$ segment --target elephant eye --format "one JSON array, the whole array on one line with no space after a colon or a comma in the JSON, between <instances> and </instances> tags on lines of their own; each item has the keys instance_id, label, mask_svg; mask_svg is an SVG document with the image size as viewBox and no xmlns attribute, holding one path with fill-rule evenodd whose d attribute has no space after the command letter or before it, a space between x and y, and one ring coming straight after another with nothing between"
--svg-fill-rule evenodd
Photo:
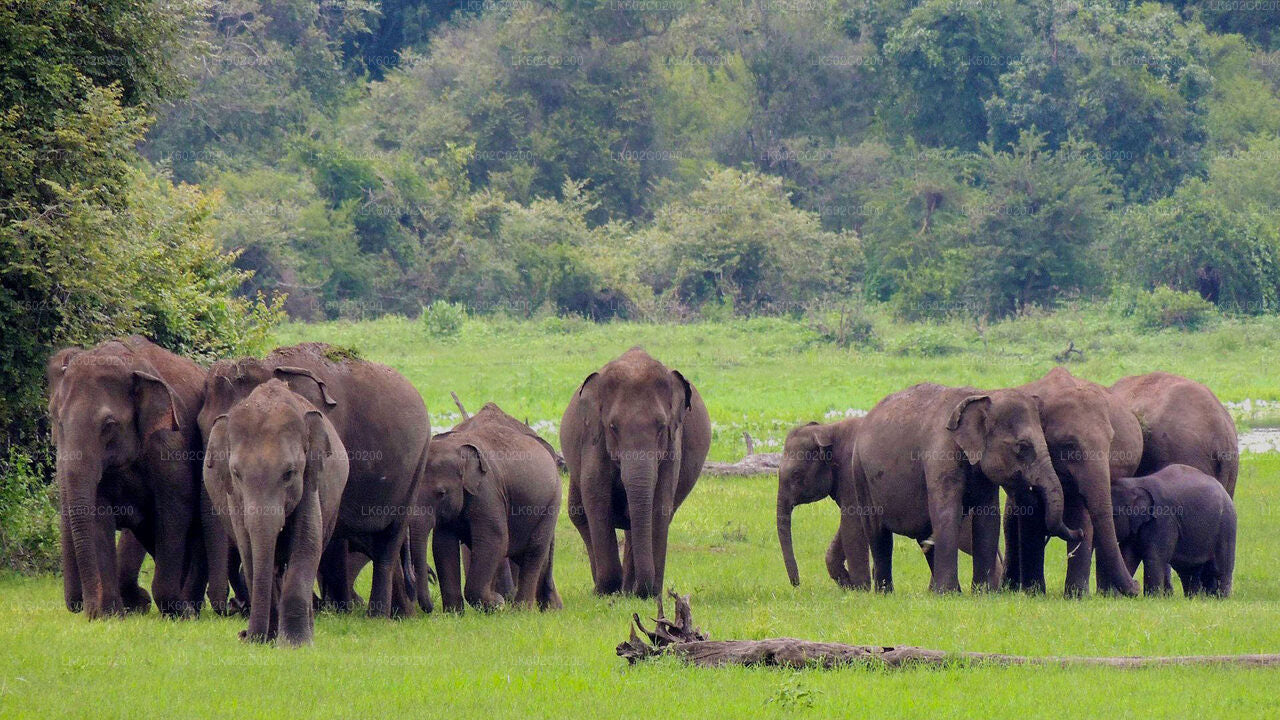
<instances>
[{"instance_id":1,"label":"elephant eye","mask_svg":"<svg viewBox=\"0 0 1280 720\"><path fill-rule=\"evenodd\" d=\"M1034 458L1035 452L1033 445L1028 440L1020 440L1017 444L1016 449L1017 457L1023 461L1027 461Z\"/></svg>"},{"instance_id":2,"label":"elephant eye","mask_svg":"<svg viewBox=\"0 0 1280 720\"><path fill-rule=\"evenodd\" d=\"M616 433L618 429L616 423L612 422L609 423L609 428L611 431Z\"/></svg>"}]
</instances>

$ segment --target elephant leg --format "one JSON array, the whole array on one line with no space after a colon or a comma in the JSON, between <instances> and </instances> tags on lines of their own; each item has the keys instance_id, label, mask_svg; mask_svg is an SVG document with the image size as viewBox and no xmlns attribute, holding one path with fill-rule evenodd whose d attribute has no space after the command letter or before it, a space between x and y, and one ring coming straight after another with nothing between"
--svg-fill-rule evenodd
<instances>
[{"instance_id":1,"label":"elephant leg","mask_svg":"<svg viewBox=\"0 0 1280 720\"><path fill-rule=\"evenodd\" d=\"M507 539L504 526L500 528L495 526L483 528L472 526L471 561L469 572L465 580L464 595L467 602L477 609L484 611L497 609L504 604L503 597L492 590L495 576L506 557Z\"/></svg>"},{"instance_id":2,"label":"elephant leg","mask_svg":"<svg viewBox=\"0 0 1280 720\"><path fill-rule=\"evenodd\" d=\"M432 553L441 595L441 606L445 612L463 612L461 545L457 536L449 529L438 527L432 533Z\"/></svg>"},{"instance_id":3,"label":"elephant leg","mask_svg":"<svg viewBox=\"0 0 1280 720\"><path fill-rule=\"evenodd\" d=\"M551 535L547 549L547 556L539 583L537 598L540 610L558 610L564 607L555 585L553 573L555 540L554 535L554 517L550 523Z\"/></svg>"},{"instance_id":4,"label":"elephant leg","mask_svg":"<svg viewBox=\"0 0 1280 720\"><path fill-rule=\"evenodd\" d=\"M535 607L538 603L545 566L548 560L548 549L545 543L538 543L522 555L519 560L519 573L514 603L518 607L528 609Z\"/></svg>"},{"instance_id":5,"label":"elephant leg","mask_svg":"<svg viewBox=\"0 0 1280 720\"><path fill-rule=\"evenodd\" d=\"M619 559L616 531L612 521L613 513L611 493L607 492L583 495L584 505L590 532L594 590L597 595L607 595L617 593L623 588L622 569Z\"/></svg>"},{"instance_id":6,"label":"elephant leg","mask_svg":"<svg viewBox=\"0 0 1280 720\"><path fill-rule=\"evenodd\" d=\"M357 606L352 597L351 582L348 572L347 560L349 544L346 539L334 539L325 548L321 557L319 571L322 605L325 609L340 612L350 612Z\"/></svg>"},{"instance_id":7,"label":"elephant leg","mask_svg":"<svg viewBox=\"0 0 1280 720\"><path fill-rule=\"evenodd\" d=\"M1028 593L1039 594L1045 593L1047 588L1044 571L1045 551L1048 533L1045 523L1045 507L1035 492L1019 492L1014 498L1015 505L1014 512L1018 519L1016 530L1018 534L1016 545L1019 557L1019 572L1021 576L1021 589Z\"/></svg>"},{"instance_id":8,"label":"elephant leg","mask_svg":"<svg viewBox=\"0 0 1280 720\"><path fill-rule=\"evenodd\" d=\"M228 614L234 614L247 615L250 608L250 592L243 572L241 555L234 542L229 542L227 565L228 571L228 579L231 589L234 593L234 598L228 600ZM227 538L232 539L229 533Z\"/></svg>"},{"instance_id":9,"label":"elephant leg","mask_svg":"<svg viewBox=\"0 0 1280 720\"><path fill-rule=\"evenodd\" d=\"M856 508L847 508L842 505L842 510L838 533L841 549L847 569L850 589L859 590L870 590L872 586L870 543L868 537L868 528Z\"/></svg>"},{"instance_id":10,"label":"elephant leg","mask_svg":"<svg viewBox=\"0 0 1280 720\"><path fill-rule=\"evenodd\" d=\"M664 506L657 509L653 524L653 557L655 569L655 577L656 591L660 595L664 586L665 576L665 562L667 553L670 523L673 516L673 509L669 506Z\"/></svg>"},{"instance_id":11,"label":"elephant leg","mask_svg":"<svg viewBox=\"0 0 1280 720\"><path fill-rule=\"evenodd\" d=\"M1226 598L1231 595L1233 582L1236 538L1235 518L1232 517L1228 532L1221 533L1216 544L1214 558L1208 571L1212 573L1213 580L1211 592L1215 597Z\"/></svg>"},{"instance_id":12,"label":"elephant leg","mask_svg":"<svg viewBox=\"0 0 1280 720\"><path fill-rule=\"evenodd\" d=\"M1010 590L1021 590L1023 586L1021 545L1018 541L1020 530L1021 516L1017 511L1018 507L1013 494L1009 493L1006 498L1003 520L1003 528L1005 548L1005 560L1004 575L1002 581L1004 588Z\"/></svg>"},{"instance_id":13,"label":"elephant leg","mask_svg":"<svg viewBox=\"0 0 1280 720\"><path fill-rule=\"evenodd\" d=\"M391 613L392 618L411 617L416 614L414 599L409 597L407 580L405 577L402 563L397 562L393 567L392 580Z\"/></svg>"},{"instance_id":14,"label":"elephant leg","mask_svg":"<svg viewBox=\"0 0 1280 720\"><path fill-rule=\"evenodd\" d=\"M429 544L428 540L432 527L430 522L420 522L411 529L410 537L413 545L412 550L412 557L415 575L417 576L417 599L419 607L424 613L432 613L434 608L430 590L429 578L433 574L427 558Z\"/></svg>"},{"instance_id":15,"label":"elephant leg","mask_svg":"<svg viewBox=\"0 0 1280 720\"><path fill-rule=\"evenodd\" d=\"M1169 584L1168 576L1170 571L1168 560L1152 548L1147 548L1143 554L1143 595L1166 595L1166 588Z\"/></svg>"},{"instance_id":16,"label":"elephant leg","mask_svg":"<svg viewBox=\"0 0 1280 720\"><path fill-rule=\"evenodd\" d=\"M934 564L930 587L934 593L951 593L960 591L958 576L958 538L962 512L962 487L960 483L949 478L943 478L934 484L928 500L930 521L932 528Z\"/></svg>"},{"instance_id":17,"label":"elephant leg","mask_svg":"<svg viewBox=\"0 0 1280 720\"><path fill-rule=\"evenodd\" d=\"M493 591L507 600L515 598L518 592L517 578L519 577L518 571L513 571L512 564L509 559L504 559L500 562L494 578Z\"/></svg>"},{"instance_id":18,"label":"elephant leg","mask_svg":"<svg viewBox=\"0 0 1280 720\"><path fill-rule=\"evenodd\" d=\"M870 550L873 560L873 580L875 589L879 592L890 593L894 591L892 566L893 544L893 534L888 530L881 528L870 537Z\"/></svg>"},{"instance_id":19,"label":"elephant leg","mask_svg":"<svg viewBox=\"0 0 1280 720\"><path fill-rule=\"evenodd\" d=\"M1064 497L1064 523L1071 527L1080 528L1082 535L1074 550L1069 547L1068 552L1067 569L1064 592L1067 597L1084 597L1088 595L1094 543L1094 527L1089 513L1082 497L1074 492Z\"/></svg>"},{"instance_id":20,"label":"elephant leg","mask_svg":"<svg viewBox=\"0 0 1280 720\"><path fill-rule=\"evenodd\" d=\"M400 547L404 539L404 524L399 524L373 536L370 547L373 564L371 588L366 614L370 617L392 617L392 603L394 588L394 573L399 561Z\"/></svg>"},{"instance_id":21,"label":"elephant leg","mask_svg":"<svg viewBox=\"0 0 1280 720\"><path fill-rule=\"evenodd\" d=\"M218 615L226 616L235 611L229 604L230 568L229 537L225 527L216 512L206 490L201 489L201 529L204 541L208 566L208 595L211 609Z\"/></svg>"},{"instance_id":22,"label":"elephant leg","mask_svg":"<svg viewBox=\"0 0 1280 720\"><path fill-rule=\"evenodd\" d=\"M147 553L145 548L132 531L125 531L120 534L117 546L118 577L121 596L127 613L147 613L151 604L151 597L138 583L139 574Z\"/></svg>"},{"instance_id":23,"label":"elephant leg","mask_svg":"<svg viewBox=\"0 0 1280 720\"><path fill-rule=\"evenodd\" d=\"M185 508L179 508L176 500L168 503L157 504L155 541L154 548L155 572L152 585L152 594L161 613L169 617L193 617L196 609L182 597L182 577L186 552L186 543L191 523L191 512Z\"/></svg>"},{"instance_id":24,"label":"elephant leg","mask_svg":"<svg viewBox=\"0 0 1280 720\"><path fill-rule=\"evenodd\" d=\"M1201 594L1205 590L1201 574L1204 568L1202 565L1193 565L1191 566L1174 566L1173 570L1177 572L1181 583L1184 595L1189 598Z\"/></svg>"},{"instance_id":25,"label":"elephant leg","mask_svg":"<svg viewBox=\"0 0 1280 720\"><path fill-rule=\"evenodd\" d=\"M101 616L117 616L125 614L125 606L120 595L116 562L116 532L113 522L109 519L98 518L94 528L98 534L98 540L95 544L100 576L103 580L101 588Z\"/></svg>"},{"instance_id":26,"label":"elephant leg","mask_svg":"<svg viewBox=\"0 0 1280 720\"><path fill-rule=\"evenodd\" d=\"M851 583L848 571L845 565L845 555L838 530L829 545L824 558L829 575L834 582L841 588L851 588Z\"/></svg>"},{"instance_id":27,"label":"elephant leg","mask_svg":"<svg viewBox=\"0 0 1280 720\"><path fill-rule=\"evenodd\" d=\"M974 591L998 591L1000 582L997 560L999 552L1000 521L999 488L993 484L989 489L985 489L969 514L972 537L973 576L972 587Z\"/></svg>"},{"instance_id":28,"label":"elephant leg","mask_svg":"<svg viewBox=\"0 0 1280 720\"><path fill-rule=\"evenodd\" d=\"M595 557L592 549L591 534L579 486L575 483L570 483L567 504L567 510L570 520L582 539L590 565L593 581L596 576Z\"/></svg>"}]
</instances>

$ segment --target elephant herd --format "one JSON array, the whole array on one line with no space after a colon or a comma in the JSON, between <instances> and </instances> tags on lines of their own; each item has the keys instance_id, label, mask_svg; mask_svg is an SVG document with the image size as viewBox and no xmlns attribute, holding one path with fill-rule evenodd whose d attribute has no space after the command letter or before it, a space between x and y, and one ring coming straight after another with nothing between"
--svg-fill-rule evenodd
<instances>
[{"instance_id":1,"label":"elephant herd","mask_svg":"<svg viewBox=\"0 0 1280 720\"><path fill-rule=\"evenodd\" d=\"M562 502L557 451L525 424L490 403L451 430L433 436L426 407L414 387L396 371L320 342L279 348L264 357L221 360L206 369L137 335L85 349L67 348L50 357L47 373L60 505L64 597L67 607L93 618L146 610L153 601L166 617L196 616L206 597L216 613L249 615L243 639L297 645L311 642L317 606L346 612L366 601L369 616L404 616L433 609L427 578L436 577L444 610L493 609L506 603L551 610L562 606L553 577L554 533ZM570 473L568 511L587 548L597 592L654 596L662 586L670 519L695 484L710 444L710 420L700 397L689 381L636 348L591 374L573 394L562 424L563 459ZM373 570L368 601L355 594L354 578L372 560ZM147 553L156 565L150 596L137 582ZM621 559L615 530L626 533Z\"/></svg>"},{"instance_id":2,"label":"elephant herd","mask_svg":"<svg viewBox=\"0 0 1280 720\"><path fill-rule=\"evenodd\" d=\"M214 612L248 614L247 641L311 642L316 608L350 611L364 602L371 617L404 616L433 609L428 578L437 578L443 608L562 607L553 574L556 523L562 503L557 451L531 428L490 403L449 431L433 435L423 398L397 371L321 342L279 348L264 357L221 360L207 368L136 336L54 353L47 368L61 523L64 598L68 608L94 618L157 607L165 616L194 617L207 597ZM931 568L933 591L959 591L957 552L972 554L974 588L1044 590L1044 547L1051 536L1068 541L1067 593L1087 592L1092 551L1098 550L1098 589L1136 595L1134 572L1142 562L1147 592L1168 592L1170 568L1177 571L1187 592L1230 593L1235 534L1236 435L1231 418L1207 387L1163 372L1133 377L1105 389L1058 368L1027 386L989 391L921 384L886 397L863 418L798 427L788 435L779 477L776 526L790 581L800 583L790 534L793 507L829 496L841 507L839 531L827 550L827 572L841 587L891 590L893 535L917 540ZM635 347L589 375L573 393L559 427L564 463L569 473L567 511L587 550L595 592L655 596L663 586L671 521L699 478L712 438L708 412L697 389L680 373ZM369 598L358 597L353 580L370 561L373 567ZM146 553L155 561L150 595L137 584ZM1005 552L998 550L1003 516Z\"/></svg>"},{"instance_id":3,"label":"elephant herd","mask_svg":"<svg viewBox=\"0 0 1280 720\"><path fill-rule=\"evenodd\" d=\"M1109 388L1074 377L1061 366L1040 379L1017 388L986 390L920 384L887 396L864 417L794 428L788 435L779 472L777 531L789 580L799 585L791 528L794 507L830 497L840 508L840 526L825 555L828 574L841 587L892 591L892 536L903 535L917 540L931 570L930 589L940 592L959 591L958 551L973 555L973 588L1045 591L1045 547L1052 536L1068 543L1065 591L1070 597L1087 593L1093 553L1098 552L1097 583L1099 591L1136 595L1134 575L1141 564L1146 594L1170 592L1170 568L1177 571L1186 594L1230 595L1235 553L1236 517L1232 499L1238 472L1237 433L1229 413L1208 388L1185 378L1160 372L1124 378ZM1007 494L1003 510L999 506L999 488ZM999 551L1002 518L1005 553Z\"/></svg>"}]
</instances>

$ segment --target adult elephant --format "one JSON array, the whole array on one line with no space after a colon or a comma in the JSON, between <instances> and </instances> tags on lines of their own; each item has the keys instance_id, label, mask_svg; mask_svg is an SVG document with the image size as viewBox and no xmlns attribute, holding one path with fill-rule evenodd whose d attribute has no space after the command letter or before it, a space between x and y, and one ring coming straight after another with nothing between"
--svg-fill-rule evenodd
<instances>
[{"instance_id":1,"label":"adult elephant","mask_svg":"<svg viewBox=\"0 0 1280 720\"><path fill-rule=\"evenodd\" d=\"M1207 386L1184 377L1165 372L1154 372L1122 378L1110 387L1111 393L1131 409L1141 426L1143 438L1141 462L1134 475L1148 476L1174 464L1189 465L1215 478L1233 498L1239 471L1238 437L1233 419L1223 404ZM1207 584L1215 581L1212 570L1207 568L1201 581Z\"/></svg>"},{"instance_id":2,"label":"adult elephant","mask_svg":"<svg viewBox=\"0 0 1280 720\"><path fill-rule=\"evenodd\" d=\"M1239 470L1238 439L1234 421L1224 405L1207 386L1184 377L1165 372L1154 372L1122 378L1110 387L1111 393L1125 403L1132 410L1141 426L1143 437L1142 458L1135 475L1147 475L1173 464L1188 465L1216 478L1233 497Z\"/></svg>"},{"instance_id":3,"label":"adult elephant","mask_svg":"<svg viewBox=\"0 0 1280 720\"><path fill-rule=\"evenodd\" d=\"M1082 542L1068 559L1064 592L1070 597L1088 594L1092 551L1097 550L1100 589L1114 589L1126 595L1137 595L1138 589L1126 567L1117 542L1111 503L1111 485L1114 478L1129 477L1137 471L1144 444L1138 420L1126 405L1100 385L1074 377L1066 368L1056 367L1040 379L1017 388L1036 398L1044 435L1054 467L1063 487L1065 523L1083 530ZM1010 491L1005 510L1006 588L1045 592L1044 551L1047 535L1044 507L1034 495Z\"/></svg>"},{"instance_id":4,"label":"adult elephant","mask_svg":"<svg viewBox=\"0 0 1280 720\"><path fill-rule=\"evenodd\" d=\"M792 429L786 438L779 470L779 483L777 499L777 523L779 540L788 576L793 586L799 586L799 575L792 542L791 520L794 507L828 498L839 506L839 488L852 482L853 451L861 418L848 418L831 424L810 423ZM869 586L857 587L852 583L848 566L850 553L845 553L838 530L826 551L825 560L829 576L842 588L867 590ZM972 555L972 513L966 513L962 522L959 540L959 550ZM919 545L932 567L934 541L925 539ZM996 571L998 577L1003 577L1003 560L997 552ZM854 552L853 556L865 562L866 552ZM868 577L865 570L859 576Z\"/></svg>"},{"instance_id":5,"label":"adult elephant","mask_svg":"<svg viewBox=\"0 0 1280 720\"><path fill-rule=\"evenodd\" d=\"M637 346L588 376L573 395L561 421L561 445L570 476L568 511L587 548L597 595L623 591L650 598L660 592L664 576L669 526L674 513L695 485L710 445L710 418L699 394L680 372L666 367ZM619 563L616 528L626 531L625 562Z\"/></svg>"},{"instance_id":6,"label":"adult elephant","mask_svg":"<svg viewBox=\"0 0 1280 720\"><path fill-rule=\"evenodd\" d=\"M416 389L394 369L356 357L351 352L322 343L306 343L274 350L267 357L220 361L211 367L206 383L205 404L199 415L199 427L207 440L215 421L267 380L278 378L322 412L335 428L349 458L349 475L342 499L335 531L320 563L320 586L327 602L342 610L354 606L347 571L347 544L373 558L374 568L367 613L372 617L414 613L404 582L393 582L395 565L400 558L410 517L425 510L415 503L415 490L424 469L430 430L428 411Z\"/></svg>"},{"instance_id":7,"label":"adult elephant","mask_svg":"<svg viewBox=\"0 0 1280 720\"><path fill-rule=\"evenodd\" d=\"M117 561L116 531L128 529L156 560L152 591L158 609L168 617L197 614L203 593L205 566L200 535L202 503L199 462L202 445L196 423L206 372L193 362L167 351L138 335L88 348L66 348L52 355L47 367L56 469L61 508L61 535L64 600L71 611L83 610L92 619L147 607L146 593L137 587L133 560ZM183 592L184 567L189 559L194 578L188 578L188 586L199 590ZM121 545L123 556L137 556L127 541Z\"/></svg>"},{"instance_id":8,"label":"adult elephant","mask_svg":"<svg viewBox=\"0 0 1280 720\"><path fill-rule=\"evenodd\" d=\"M1063 524L1063 492L1051 461L1034 399L1021 391L1009 389L984 391L973 388L920 384L886 397L869 412L859 428L854 457L853 486L841 490L841 539L845 549L855 552L869 542L874 565L875 588L892 591L892 540L894 533L934 543L930 589L936 592L959 592L957 557L961 522L966 511L973 514L973 587L994 590L1000 585L996 565L999 540L999 486L1011 491L1037 491L1046 505L1046 522L1054 534L1074 544L1082 533ZM855 584L866 585L866 579L854 576L865 564L851 561L849 571Z\"/></svg>"}]
</instances>

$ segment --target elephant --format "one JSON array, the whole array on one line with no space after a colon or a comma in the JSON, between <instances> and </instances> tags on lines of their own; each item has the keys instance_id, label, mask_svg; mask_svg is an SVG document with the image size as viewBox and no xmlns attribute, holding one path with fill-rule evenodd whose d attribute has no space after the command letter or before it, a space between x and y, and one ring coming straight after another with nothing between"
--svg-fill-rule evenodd
<instances>
[{"instance_id":1,"label":"elephant","mask_svg":"<svg viewBox=\"0 0 1280 720\"><path fill-rule=\"evenodd\" d=\"M859 588L871 585L862 573L868 545L874 562L874 587L885 592L892 591L892 541L894 533L934 542L930 589L937 593L958 592L957 559L961 520L967 509L973 514L973 586L994 591L999 586L996 563L999 540L999 486L1011 491L1032 489L1041 494L1046 506L1046 521L1053 534L1074 544L1082 533L1063 524L1063 491L1051 461L1034 399L1021 391L1010 389L983 391L974 388L919 384L885 397L868 414L859 426L854 453L853 484L840 490L842 545L848 554L851 579Z\"/></svg>"},{"instance_id":2,"label":"elephant","mask_svg":"<svg viewBox=\"0 0 1280 720\"><path fill-rule=\"evenodd\" d=\"M1134 474L1143 451L1143 437L1137 419L1127 406L1102 386L1073 376L1065 367L1055 367L1043 377L1018 388L1036 399L1044 436L1063 489L1065 522L1083 532L1081 543L1069 556L1064 591L1069 598L1087 595L1093 550L1097 549L1099 589L1134 596L1138 590L1126 568L1116 540L1111 504L1111 481ZM1005 510L1006 588L1045 592L1044 549L1049 533L1044 522L1044 507L1033 494L1009 491Z\"/></svg>"},{"instance_id":3,"label":"elephant","mask_svg":"<svg viewBox=\"0 0 1280 720\"><path fill-rule=\"evenodd\" d=\"M854 417L828 424L812 422L792 429L786 438L779 470L779 485L777 505L778 534L789 579L794 587L800 585L791 536L791 515L796 506L829 498L839 505L838 485L852 482L852 462L857 428L862 419ZM857 589L852 584L846 562L847 558L838 530L826 551L825 560L829 576L842 588ZM972 513L965 513L960 530L959 549L966 554L972 554ZM932 567L934 539L920 541L921 550ZM996 575L1003 578L1003 558L997 552Z\"/></svg>"},{"instance_id":4,"label":"elephant","mask_svg":"<svg viewBox=\"0 0 1280 720\"><path fill-rule=\"evenodd\" d=\"M417 591L396 578L395 565L401 560L402 578L413 577L403 563L411 553L404 549L410 516L424 510L415 504L415 490L425 469L430 420L421 396L405 378L391 368L359 358L347 350L321 343L306 343L276 349L265 357L218 361L210 368L198 426L207 440L215 420L269 379L278 378L319 410L334 426L348 455L349 474L333 536L322 557L319 578L323 597L329 605L343 611L354 607L347 570L347 546L373 557L374 569L367 614L373 617L413 614L414 610L409 594ZM419 545L425 552L425 539L412 538L410 545ZM222 567L220 582L225 583L228 570Z\"/></svg>"},{"instance_id":5,"label":"elephant","mask_svg":"<svg viewBox=\"0 0 1280 720\"><path fill-rule=\"evenodd\" d=\"M1140 562L1144 570L1144 595L1165 594L1171 589L1168 575L1170 566L1178 572L1185 594L1189 597L1203 592L1220 597L1228 597L1231 592L1235 553L1237 518L1232 499L1218 479L1188 465L1171 464L1147 476L1117 479L1112 486L1116 532L1130 572L1135 572Z\"/></svg>"},{"instance_id":6,"label":"elephant","mask_svg":"<svg viewBox=\"0 0 1280 720\"><path fill-rule=\"evenodd\" d=\"M194 362L167 351L138 335L105 342L89 349L65 348L52 355L46 369L61 511L60 523L65 604L74 612L82 609L90 620L149 607L147 593L137 586L137 568L141 563L141 552L131 551L131 540L126 539L117 558L116 530L129 530L155 561L152 595L161 614L186 618L200 612L208 566L204 556L205 530L217 525L198 477L202 446L195 418L201 407L205 371Z\"/></svg>"},{"instance_id":7,"label":"elephant","mask_svg":"<svg viewBox=\"0 0 1280 720\"><path fill-rule=\"evenodd\" d=\"M313 405L278 378L257 386L246 398L212 421L203 474L204 483L216 509L230 524L247 571L251 594L249 623L241 638L264 643L277 637L286 646L310 645L315 631L312 595L322 554L335 528L349 469L347 451L331 422Z\"/></svg>"},{"instance_id":8,"label":"elephant","mask_svg":"<svg viewBox=\"0 0 1280 720\"><path fill-rule=\"evenodd\" d=\"M700 394L679 371L668 368L636 346L589 375L572 395L561 421L561 445L570 478L568 512L583 540L590 560L595 593L603 595L622 592L651 598L660 592L664 577L669 527L675 512L696 484L710 445L710 419ZM624 562L619 563L616 528L626 531Z\"/></svg>"},{"instance_id":9,"label":"elephant","mask_svg":"<svg viewBox=\"0 0 1280 720\"><path fill-rule=\"evenodd\" d=\"M502 606L505 599L492 588L504 560L512 559L519 567L514 600L517 606L556 610L563 606L553 580L554 534L561 503L560 476L550 446L525 425L501 410L496 404L489 403L464 423L431 439L426 472L421 487L436 518L432 546L444 611L462 612L464 600L478 609L489 610ZM470 559L464 591L461 578L460 545L470 547Z\"/></svg>"},{"instance_id":10,"label":"elephant","mask_svg":"<svg viewBox=\"0 0 1280 720\"><path fill-rule=\"evenodd\" d=\"M1143 434L1143 447L1141 461L1134 474L1147 475L1173 463L1189 465L1217 479L1233 498L1239 469L1238 442L1235 424L1230 414L1208 387L1186 378L1163 371L1122 378L1110 387L1111 393L1125 402L1137 417Z\"/></svg>"}]
</instances>

